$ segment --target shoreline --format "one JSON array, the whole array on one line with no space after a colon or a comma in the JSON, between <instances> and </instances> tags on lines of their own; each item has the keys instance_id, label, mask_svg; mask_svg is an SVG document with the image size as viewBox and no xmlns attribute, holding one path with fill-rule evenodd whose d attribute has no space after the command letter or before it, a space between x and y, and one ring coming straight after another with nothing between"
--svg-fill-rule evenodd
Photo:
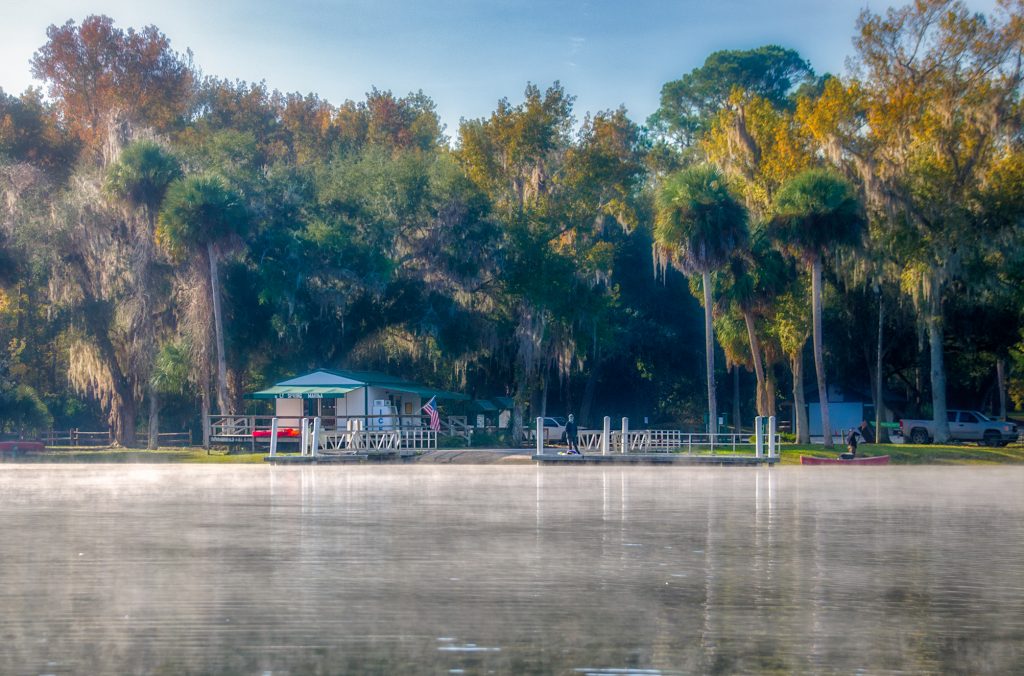
<instances>
[{"instance_id":1,"label":"shoreline","mask_svg":"<svg viewBox=\"0 0 1024 676\"><path fill-rule=\"evenodd\" d=\"M266 453L228 452L222 449L214 449L209 452L200 447L171 447L154 450L113 447L49 447L45 451L13 457L0 456L0 464L83 464L98 463L167 464L228 464L265 463ZM1017 443L1004 447L989 447L973 445L951 445L863 444L860 452L865 456L891 455L890 465L981 465L1024 464L1024 444ZM439 464L518 465L533 464L534 448L462 448L432 450L401 460L406 463ZM781 447L780 465L799 465L801 455L835 458L842 449L825 450L820 446L791 445Z\"/></svg>"}]
</instances>

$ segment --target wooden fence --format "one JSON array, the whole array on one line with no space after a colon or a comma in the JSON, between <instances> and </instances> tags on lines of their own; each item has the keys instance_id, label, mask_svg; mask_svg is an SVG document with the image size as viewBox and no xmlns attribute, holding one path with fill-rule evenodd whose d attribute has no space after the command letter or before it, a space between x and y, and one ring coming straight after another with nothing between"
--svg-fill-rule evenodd
<instances>
[{"instance_id":1,"label":"wooden fence","mask_svg":"<svg viewBox=\"0 0 1024 676\"><path fill-rule=\"evenodd\" d=\"M115 442L111 430L103 431L88 431L76 429L69 430L51 430L44 433L40 436L40 440L47 446L108 446ZM192 446L192 432L180 432L158 433L159 446ZM136 437L136 445L144 447L148 444L148 432L137 432Z\"/></svg>"}]
</instances>

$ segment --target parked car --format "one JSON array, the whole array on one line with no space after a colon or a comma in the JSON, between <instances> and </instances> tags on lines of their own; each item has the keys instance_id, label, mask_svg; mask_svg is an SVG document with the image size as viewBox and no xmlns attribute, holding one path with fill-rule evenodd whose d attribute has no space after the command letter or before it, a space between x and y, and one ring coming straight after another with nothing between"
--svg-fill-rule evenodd
<instances>
[{"instance_id":1,"label":"parked car","mask_svg":"<svg viewBox=\"0 0 1024 676\"><path fill-rule=\"evenodd\" d=\"M1018 439L1018 429L1016 423L993 420L978 411L962 410L947 410L947 417L951 441L976 441L979 445L994 446L1004 446ZM903 437L911 443L920 444L930 443L935 439L934 420L900 419L900 431Z\"/></svg>"},{"instance_id":2,"label":"parked car","mask_svg":"<svg viewBox=\"0 0 1024 676\"><path fill-rule=\"evenodd\" d=\"M561 417L545 417L543 420L544 438L545 442L556 442L561 441L564 433L567 420ZM536 422L534 418L529 425L524 425L524 430L527 440L532 441L536 440Z\"/></svg>"}]
</instances>

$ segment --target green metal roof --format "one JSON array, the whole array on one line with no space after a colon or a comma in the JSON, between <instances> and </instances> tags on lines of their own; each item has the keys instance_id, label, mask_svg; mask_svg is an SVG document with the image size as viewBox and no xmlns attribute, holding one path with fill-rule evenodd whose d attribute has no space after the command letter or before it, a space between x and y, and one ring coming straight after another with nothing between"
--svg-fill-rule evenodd
<instances>
[{"instance_id":1,"label":"green metal roof","mask_svg":"<svg viewBox=\"0 0 1024 676\"><path fill-rule=\"evenodd\" d=\"M497 412L499 409L492 401L480 399L471 401L471 406L476 410L483 413L490 413Z\"/></svg>"},{"instance_id":2,"label":"green metal roof","mask_svg":"<svg viewBox=\"0 0 1024 676\"><path fill-rule=\"evenodd\" d=\"M352 386L347 387L311 386L282 386L278 385L264 390L245 395L249 399L274 399L291 398L312 399L344 397L347 393L360 388Z\"/></svg>"},{"instance_id":3,"label":"green metal roof","mask_svg":"<svg viewBox=\"0 0 1024 676\"><path fill-rule=\"evenodd\" d=\"M250 399L302 398L328 398L341 397L354 390L369 386L385 388L391 390L419 395L425 398L434 397L445 400L470 400L468 395L426 387L388 374L368 371L341 371L329 369L318 369L310 373L277 383L274 387L254 393L245 396Z\"/></svg>"}]
</instances>

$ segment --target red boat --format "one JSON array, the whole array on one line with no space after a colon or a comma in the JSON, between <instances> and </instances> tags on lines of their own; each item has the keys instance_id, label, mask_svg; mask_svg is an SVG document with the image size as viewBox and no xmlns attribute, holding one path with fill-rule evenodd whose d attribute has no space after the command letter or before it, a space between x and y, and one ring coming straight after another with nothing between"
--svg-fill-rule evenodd
<instances>
[{"instance_id":1,"label":"red boat","mask_svg":"<svg viewBox=\"0 0 1024 676\"><path fill-rule=\"evenodd\" d=\"M858 457L850 459L845 459L829 457L820 457L800 456L801 464L804 465L885 465L889 464L890 456L885 454L884 456L864 457Z\"/></svg>"},{"instance_id":2,"label":"red boat","mask_svg":"<svg viewBox=\"0 0 1024 676\"><path fill-rule=\"evenodd\" d=\"M45 447L43 443L38 441L26 441L20 440L18 441L8 441L0 442L0 456L19 457L28 454L35 454L45 452Z\"/></svg>"}]
</instances>

